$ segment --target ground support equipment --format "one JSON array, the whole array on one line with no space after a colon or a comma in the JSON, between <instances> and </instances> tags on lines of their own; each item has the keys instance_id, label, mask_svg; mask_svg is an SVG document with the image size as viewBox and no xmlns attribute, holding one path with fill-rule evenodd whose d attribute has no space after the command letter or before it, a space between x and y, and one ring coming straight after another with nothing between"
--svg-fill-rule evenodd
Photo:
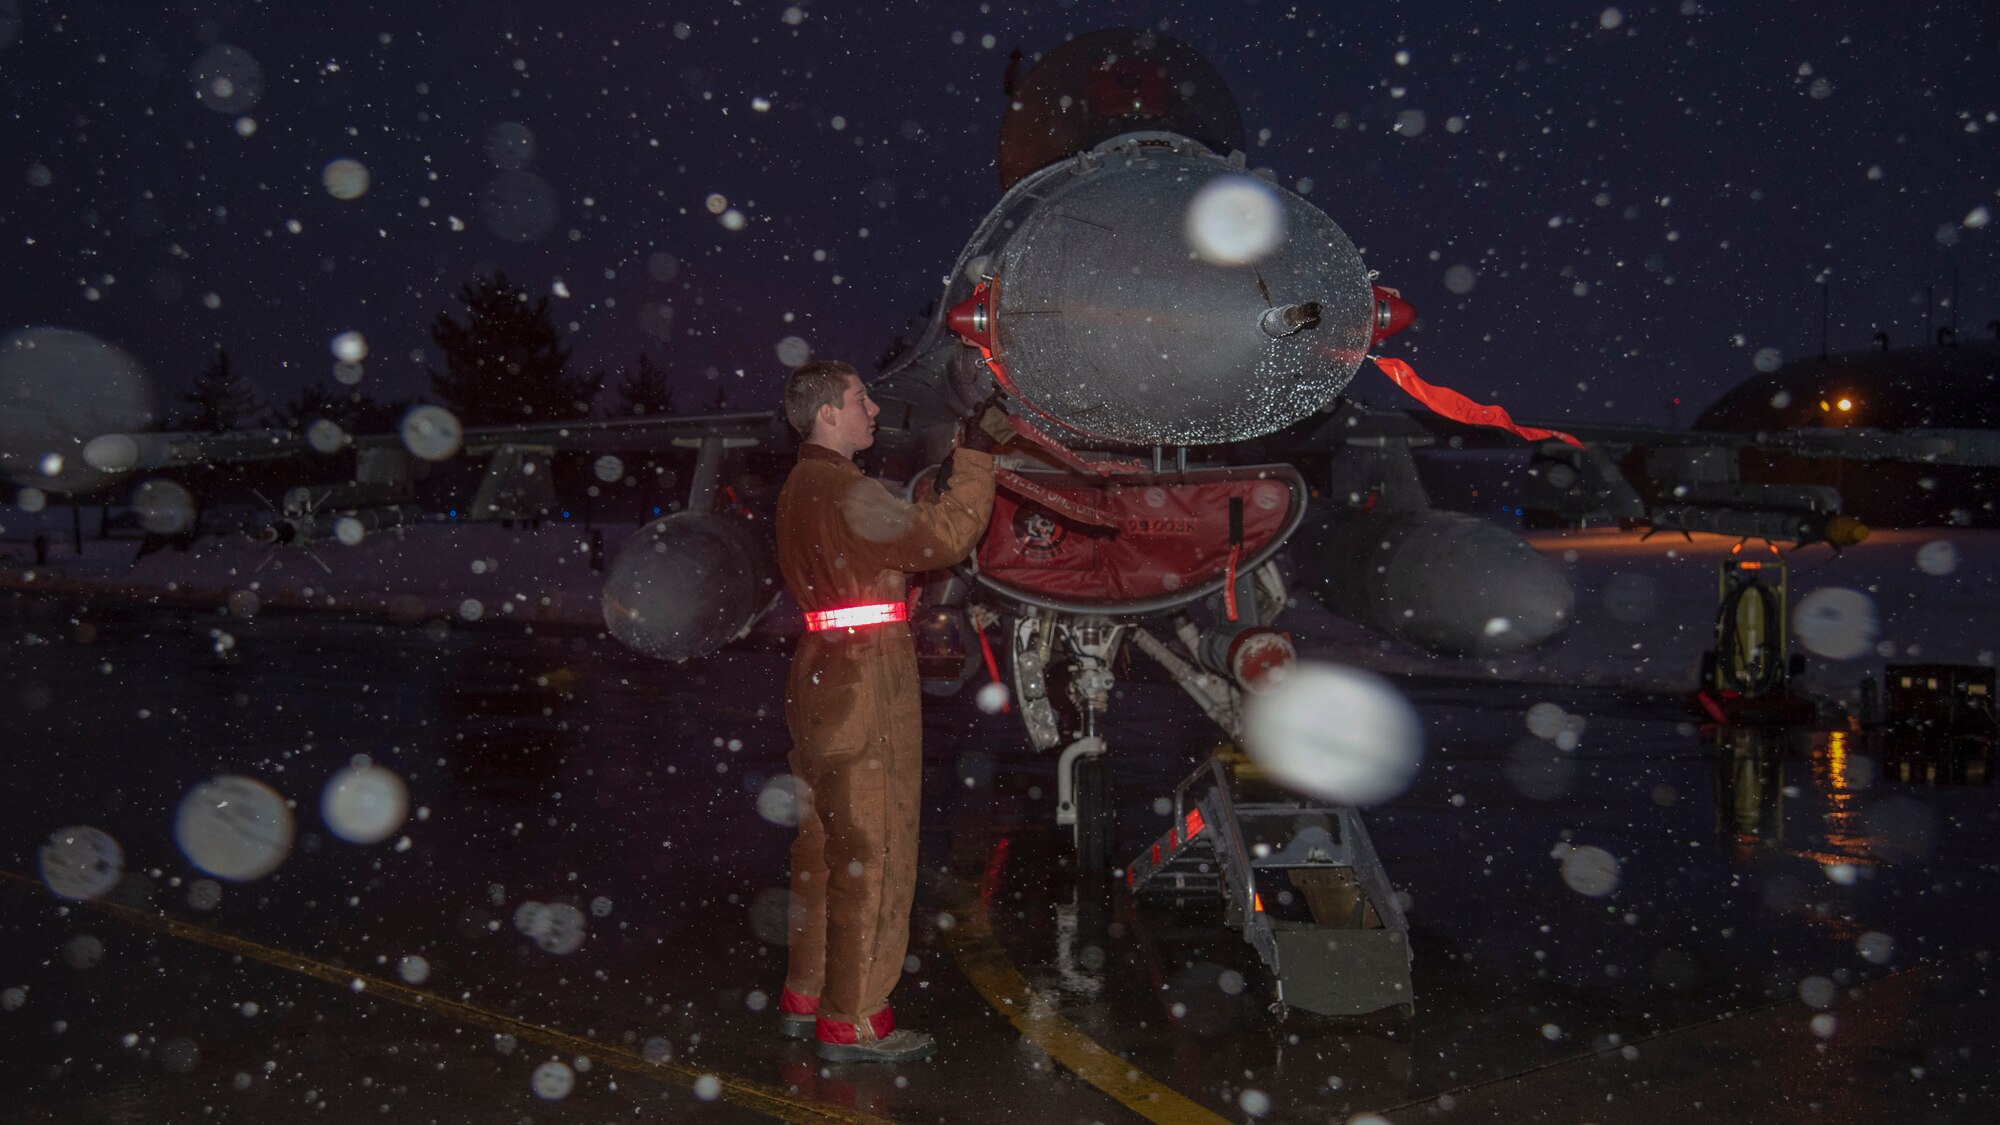
<instances>
[{"instance_id":1,"label":"ground support equipment","mask_svg":"<svg viewBox=\"0 0 2000 1125\"><path fill-rule=\"evenodd\" d=\"M1395 1009L1407 1014L1414 1004L1408 924L1357 810L1306 799L1263 778L1246 758L1212 758L1175 789L1172 828L1125 869L1128 887L1139 896L1180 897L1221 894L1227 922L1253 946L1275 981L1278 1012L1293 1009L1331 1016L1354 1016Z\"/></svg>"}]
</instances>

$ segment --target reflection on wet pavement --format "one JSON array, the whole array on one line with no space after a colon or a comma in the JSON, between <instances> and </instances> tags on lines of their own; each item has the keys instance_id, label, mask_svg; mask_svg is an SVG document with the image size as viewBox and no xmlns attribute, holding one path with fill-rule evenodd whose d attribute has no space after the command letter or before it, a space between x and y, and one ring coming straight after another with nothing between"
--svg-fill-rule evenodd
<instances>
[{"instance_id":1,"label":"reflection on wet pavement","mask_svg":"<svg viewBox=\"0 0 2000 1125\"><path fill-rule=\"evenodd\" d=\"M686 670L648 662L584 635L389 627L317 617L228 621L234 643L218 652L206 617L13 603L0 690L18 720L4 865L31 880L50 832L96 826L123 847L123 878L104 900L151 914L152 923L3 879L0 1082L21 1097L0 1119L325 1120L599 1120L656 1112L675 1119L1121 1120L1146 1081L1220 1120L1339 1121L1369 1111L1400 1120L1656 1120L1700 1110L1715 1118L1991 1120L1991 946L2000 834L1987 745L1910 744L1870 731L1698 732L1666 696L1401 678L1426 727L1427 760L1412 790L1367 821L1412 918L1416 1013L1340 1021L1273 1015L1265 970L1211 901L1134 902L1113 879L1076 873L1052 821L1054 763L1024 750L1008 720L954 699L928 709L923 874L898 1018L941 1035L937 1062L896 1068L828 1067L774 1032L789 834L774 790L788 745L775 701L784 654L741 650ZM277 871L245 883L204 874L175 845L174 812L188 790L221 773L258 779L291 801L297 838ZM1120 854L1134 854L1161 826L1154 802L1214 746L1169 685L1133 678L1114 712ZM351 843L323 819L321 788L362 756L408 786L408 819L376 844ZM1038 1018L1008 1019L978 964L1015 973ZM1076 1051L1122 1062L1093 1076Z\"/></svg>"}]
</instances>

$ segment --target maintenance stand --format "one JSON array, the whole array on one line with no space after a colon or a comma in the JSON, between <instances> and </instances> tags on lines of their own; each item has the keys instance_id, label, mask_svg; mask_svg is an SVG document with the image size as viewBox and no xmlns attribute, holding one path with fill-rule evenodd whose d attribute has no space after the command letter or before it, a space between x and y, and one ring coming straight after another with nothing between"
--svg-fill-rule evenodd
<instances>
[{"instance_id":1,"label":"maintenance stand","mask_svg":"<svg viewBox=\"0 0 2000 1125\"><path fill-rule=\"evenodd\" d=\"M1329 1016L1354 1016L1391 1010L1407 1017L1414 1009L1408 924L1357 810L1313 801L1275 785L1242 755L1215 756L1175 788L1172 828L1125 869L1128 887L1139 896L1174 899L1221 894L1227 923L1255 948L1275 982L1277 1014L1293 1009Z\"/></svg>"}]
</instances>

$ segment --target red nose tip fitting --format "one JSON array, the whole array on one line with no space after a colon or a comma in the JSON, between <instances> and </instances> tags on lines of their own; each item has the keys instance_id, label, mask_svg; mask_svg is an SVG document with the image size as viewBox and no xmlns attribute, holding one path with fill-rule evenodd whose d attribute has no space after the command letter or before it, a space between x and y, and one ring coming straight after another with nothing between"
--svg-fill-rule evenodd
<instances>
[{"instance_id":1,"label":"red nose tip fitting","mask_svg":"<svg viewBox=\"0 0 2000 1125\"><path fill-rule=\"evenodd\" d=\"M993 292L990 284L982 281L975 288L971 296L947 312L947 326L965 343L989 353L993 346Z\"/></svg>"},{"instance_id":2,"label":"red nose tip fitting","mask_svg":"<svg viewBox=\"0 0 2000 1125\"><path fill-rule=\"evenodd\" d=\"M1413 322L1416 314L1413 306L1401 298L1399 291L1377 285L1372 287L1375 300L1375 314L1370 342L1371 346L1404 330Z\"/></svg>"}]
</instances>

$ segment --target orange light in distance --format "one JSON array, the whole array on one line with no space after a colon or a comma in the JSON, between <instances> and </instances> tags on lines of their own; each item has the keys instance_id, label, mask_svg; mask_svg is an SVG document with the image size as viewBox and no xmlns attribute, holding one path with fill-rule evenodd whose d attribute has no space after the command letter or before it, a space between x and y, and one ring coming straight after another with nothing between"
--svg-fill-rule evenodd
<instances>
[{"instance_id":1,"label":"orange light in distance","mask_svg":"<svg viewBox=\"0 0 2000 1125\"><path fill-rule=\"evenodd\" d=\"M1843 412L1847 412L1851 410L1853 405L1851 400L1847 398L1840 398L1836 404L1839 410Z\"/></svg>"}]
</instances>

